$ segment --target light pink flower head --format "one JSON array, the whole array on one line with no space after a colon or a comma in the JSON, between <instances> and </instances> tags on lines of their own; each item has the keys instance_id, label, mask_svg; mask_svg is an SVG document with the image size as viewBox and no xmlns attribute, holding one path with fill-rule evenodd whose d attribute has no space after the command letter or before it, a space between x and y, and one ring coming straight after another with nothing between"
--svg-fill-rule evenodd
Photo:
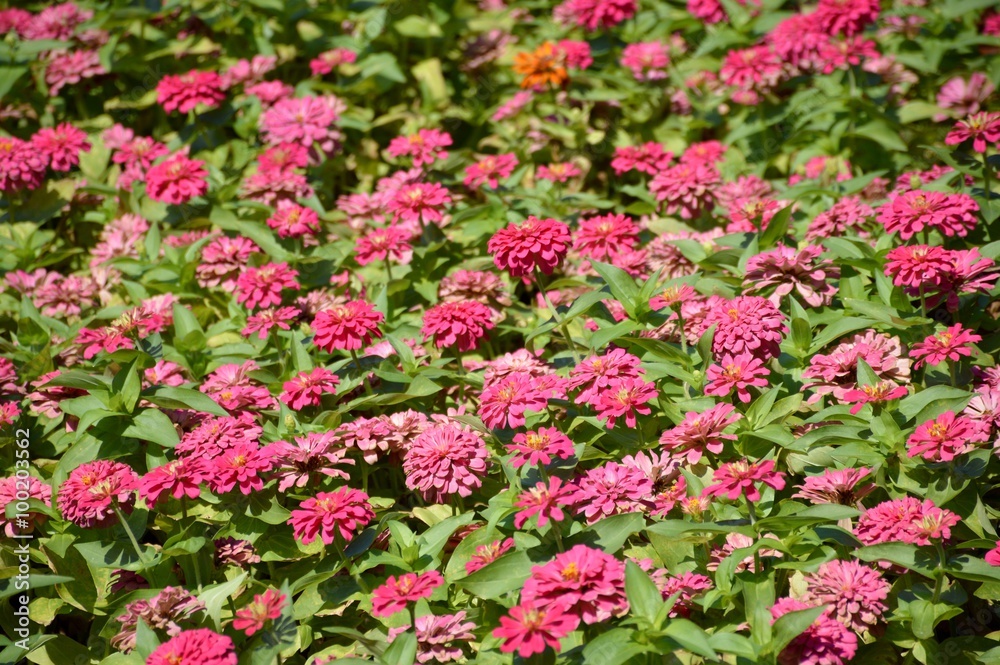
<instances>
[{"instance_id":1,"label":"light pink flower head","mask_svg":"<svg viewBox=\"0 0 1000 665\"><path fill-rule=\"evenodd\" d=\"M414 439L405 454L403 464L407 487L421 492L426 499L439 502L447 500L451 495L468 496L482 485L482 478L489 466L489 453L481 436L469 428L455 424L435 424L426 429Z\"/></svg>"}]
</instances>

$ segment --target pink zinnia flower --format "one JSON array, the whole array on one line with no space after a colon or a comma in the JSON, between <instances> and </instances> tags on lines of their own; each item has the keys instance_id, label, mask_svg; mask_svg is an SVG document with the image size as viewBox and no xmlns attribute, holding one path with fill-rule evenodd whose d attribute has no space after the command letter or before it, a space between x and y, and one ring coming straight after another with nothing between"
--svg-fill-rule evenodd
<instances>
[{"instance_id":1,"label":"pink zinnia flower","mask_svg":"<svg viewBox=\"0 0 1000 665\"><path fill-rule=\"evenodd\" d=\"M45 80L49 88L49 97L57 97L63 87L78 83L83 80L92 78L108 73L100 61L100 53L96 50L85 50L79 49L58 52L51 56L45 67Z\"/></svg>"},{"instance_id":2,"label":"pink zinnia flower","mask_svg":"<svg viewBox=\"0 0 1000 665\"><path fill-rule=\"evenodd\" d=\"M245 412L238 416L208 417L196 427L183 435L174 452L181 456L211 459L219 455L223 451L233 447L240 443L255 445L263 431L262 427L258 425L253 414Z\"/></svg>"},{"instance_id":3,"label":"pink zinnia flower","mask_svg":"<svg viewBox=\"0 0 1000 665\"><path fill-rule=\"evenodd\" d=\"M342 135L334 126L339 118L344 103L332 96L322 97L308 96L300 98L286 98L280 100L261 114L259 121L264 140L271 145L279 145L285 143L297 143L308 149L316 145L321 152L328 153L332 152Z\"/></svg>"},{"instance_id":4,"label":"pink zinnia flower","mask_svg":"<svg viewBox=\"0 0 1000 665\"><path fill-rule=\"evenodd\" d=\"M832 281L839 279L840 269L827 260L818 260L824 248L813 245L797 250L780 244L776 249L761 253L751 257L747 262L744 284L748 292L757 293L775 288L768 299L778 307L782 298L794 292L798 294L806 304L816 307L830 304L838 289Z\"/></svg>"},{"instance_id":5,"label":"pink zinnia flower","mask_svg":"<svg viewBox=\"0 0 1000 665\"><path fill-rule=\"evenodd\" d=\"M209 187L206 177L208 173L204 167L205 163L199 160L194 160L179 152L149 169L146 175L146 194L155 201L173 204L183 204L198 196L204 195Z\"/></svg>"},{"instance_id":6,"label":"pink zinnia flower","mask_svg":"<svg viewBox=\"0 0 1000 665\"><path fill-rule=\"evenodd\" d=\"M535 466L544 466L550 464L553 456L562 459L568 459L574 455L574 448L573 443L568 437L555 427L541 427L536 430L516 434L511 444L506 447L514 453L510 461L511 466L516 469L524 465Z\"/></svg>"},{"instance_id":7,"label":"pink zinnia flower","mask_svg":"<svg viewBox=\"0 0 1000 665\"><path fill-rule=\"evenodd\" d=\"M443 221L442 211L453 202L447 189L438 183L413 183L404 185L397 190L387 204L387 210L393 214L394 221L403 220L407 222L418 222L422 225L433 222L441 226Z\"/></svg>"},{"instance_id":8,"label":"pink zinnia flower","mask_svg":"<svg viewBox=\"0 0 1000 665\"><path fill-rule=\"evenodd\" d=\"M861 32L870 24L875 22L878 18L880 10L880 4L878 0L820 0L818 7L812 17L818 28L830 35L842 34L847 35L853 35Z\"/></svg>"},{"instance_id":9,"label":"pink zinnia flower","mask_svg":"<svg viewBox=\"0 0 1000 665\"><path fill-rule=\"evenodd\" d=\"M517 156L512 153L485 156L475 164L466 167L463 183L468 188L478 188L486 184L495 190L499 185L499 179L509 177L518 164Z\"/></svg>"},{"instance_id":10,"label":"pink zinnia flower","mask_svg":"<svg viewBox=\"0 0 1000 665\"><path fill-rule=\"evenodd\" d=\"M265 479L263 476L273 468L274 462L269 453L255 445L237 444L217 457L206 462L204 467L205 479L215 494L224 494L238 487L241 494L248 495L263 489Z\"/></svg>"},{"instance_id":11,"label":"pink zinnia flower","mask_svg":"<svg viewBox=\"0 0 1000 665\"><path fill-rule=\"evenodd\" d=\"M664 210L668 215L679 214L682 219L692 219L700 216L702 212L710 208L714 199L713 191L720 181L719 173L711 164L688 161L658 172L649 183L649 188L658 201L664 202Z\"/></svg>"},{"instance_id":12,"label":"pink zinnia flower","mask_svg":"<svg viewBox=\"0 0 1000 665\"><path fill-rule=\"evenodd\" d=\"M977 422L965 417L958 416L952 411L947 411L935 419L922 423L907 440L908 458L920 455L926 460L934 462L948 462L960 455L972 450L974 446L971 444L985 442L988 438L988 432Z\"/></svg>"},{"instance_id":13,"label":"pink zinnia flower","mask_svg":"<svg viewBox=\"0 0 1000 665\"><path fill-rule=\"evenodd\" d=\"M98 460L80 465L71 471L67 480L60 486L57 500L60 511L64 518L83 528L104 528L115 522L116 518L114 507L118 505L124 514L131 513L135 498L135 494L139 487L139 478L133 469L124 463L107 460Z\"/></svg>"},{"instance_id":14,"label":"pink zinnia flower","mask_svg":"<svg viewBox=\"0 0 1000 665\"><path fill-rule=\"evenodd\" d=\"M295 443L279 440L265 447L265 454L271 457L275 463L274 478L278 480L278 492L284 492L293 487L304 487L316 481L319 474L346 481L350 479L349 473L339 467L345 465L354 465L355 461L346 457L348 450L342 446L335 432L327 431L322 433L310 432L304 437L295 437Z\"/></svg>"},{"instance_id":15,"label":"pink zinnia flower","mask_svg":"<svg viewBox=\"0 0 1000 665\"><path fill-rule=\"evenodd\" d=\"M609 29L634 16L638 8L638 0L566 0L554 10L555 15L568 18L577 25L585 28L590 31L595 31L601 28Z\"/></svg>"},{"instance_id":16,"label":"pink zinnia flower","mask_svg":"<svg viewBox=\"0 0 1000 665\"><path fill-rule=\"evenodd\" d=\"M139 495L151 507L157 503L164 501L170 496L179 499L187 498L194 499L200 496L200 483L204 480L202 466L198 461L189 458L171 461L152 469L140 478L138 487Z\"/></svg>"},{"instance_id":17,"label":"pink zinnia flower","mask_svg":"<svg viewBox=\"0 0 1000 665\"><path fill-rule=\"evenodd\" d=\"M309 235L314 235L320 231L320 223L317 213L311 209L286 200L278 201L276 213L267 219L267 225L278 232L279 237L286 238L298 238Z\"/></svg>"},{"instance_id":18,"label":"pink zinnia flower","mask_svg":"<svg viewBox=\"0 0 1000 665\"><path fill-rule=\"evenodd\" d=\"M997 540L996 547L988 552L984 557L985 561L989 564L993 566L1000 566L1000 541Z\"/></svg>"},{"instance_id":19,"label":"pink zinnia flower","mask_svg":"<svg viewBox=\"0 0 1000 665\"><path fill-rule=\"evenodd\" d=\"M355 251L355 258L359 265L366 265L374 261L387 261L391 258L399 264L406 265L412 260L411 233L398 226L389 226L385 228L377 229L371 231L357 240Z\"/></svg>"},{"instance_id":20,"label":"pink zinnia flower","mask_svg":"<svg viewBox=\"0 0 1000 665\"><path fill-rule=\"evenodd\" d=\"M571 498L577 514L585 516L588 523L592 524L605 517L617 514L646 511L652 507L651 498L655 490L654 482L637 466L627 466L610 461L600 466L589 470L575 481L576 488Z\"/></svg>"},{"instance_id":21,"label":"pink zinnia flower","mask_svg":"<svg viewBox=\"0 0 1000 665\"><path fill-rule=\"evenodd\" d=\"M161 79L157 86L157 101L168 114L174 110L184 113L194 110L197 106L202 105L208 108L214 108L226 98L222 88L222 79L216 71L202 71L192 70L185 74L177 75L168 75Z\"/></svg>"},{"instance_id":22,"label":"pink zinnia flower","mask_svg":"<svg viewBox=\"0 0 1000 665\"><path fill-rule=\"evenodd\" d=\"M932 365L936 365L948 360L955 362L959 361L962 356L971 356L972 352L971 345L981 341L982 337L964 328L959 324L955 324L943 332L928 336L921 342L914 345L909 356L916 359L913 367L918 368L925 363Z\"/></svg>"},{"instance_id":23,"label":"pink zinnia flower","mask_svg":"<svg viewBox=\"0 0 1000 665\"><path fill-rule=\"evenodd\" d=\"M581 219L573 247L586 257L602 261L607 261L619 253L631 250L637 244L639 228L630 218L622 214L611 213L606 215Z\"/></svg>"},{"instance_id":24,"label":"pink zinnia flower","mask_svg":"<svg viewBox=\"0 0 1000 665\"><path fill-rule=\"evenodd\" d=\"M492 635L496 638L504 640L500 647L501 652L508 653L517 652L520 657L525 658L542 653L549 647L558 651L560 647L560 639L568 635L578 627L580 618L556 603L541 607L536 603L522 603L510 609L508 615L500 618L500 626L493 631Z\"/></svg>"},{"instance_id":25,"label":"pink zinnia flower","mask_svg":"<svg viewBox=\"0 0 1000 665\"><path fill-rule=\"evenodd\" d=\"M473 631L477 627L474 623L466 620L466 613L461 611L454 614L440 615L425 615L417 617L415 623L415 632L417 640L417 655L416 659L418 663L446 663L462 660L464 652L455 642L469 642L475 639ZM409 630L412 626L407 625L390 629L389 634L390 643L394 640L394 636Z\"/></svg>"},{"instance_id":26,"label":"pink zinnia flower","mask_svg":"<svg viewBox=\"0 0 1000 665\"><path fill-rule=\"evenodd\" d=\"M91 147L87 139L87 134L69 123L63 123L54 128L42 128L31 139L32 145L38 148L49 159L52 169L56 171L69 171L79 163L79 156L81 152L89 152Z\"/></svg>"},{"instance_id":27,"label":"pink zinnia flower","mask_svg":"<svg viewBox=\"0 0 1000 665\"><path fill-rule=\"evenodd\" d=\"M467 575L476 571L495 561L514 547L514 541L511 537L503 540L497 540L487 544L477 546L475 553L465 565Z\"/></svg>"},{"instance_id":28,"label":"pink zinnia flower","mask_svg":"<svg viewBox=\"0 0 1000 665\"><path fill-rule=\"evenodd\" d=\"M494 263L500 270L508 270L513 277L529 276L535 268L549 276L560 264L568 251L571 240L569 229L565 224L554 219L540 219L530 215L525 222L519 225L513 223L495 233L488 242L488 250L494 257Z\"/></svg>"},{"instance_id":29,"label":"pink zinnia flower","mask_svg":"<svg viewBox=\"0 0 1000 665\"><path fill-rule=\"evenodd\" d=\"M621 65L630 69L635 79L639 81L651 81L667 78L667 68L670 62L668 47L661 42L640 42L625 46L622 52Z\"/></svg>"},{"instance_id":30,"label":"pink zinnia flower","mask_svg":"<svg viewBox=\"0 0 1000 665\"><path fill-rule=\"evenodd\" d=\"M726 354L718 364L713 364L706 370L706 377L708 381L704 389L705 394L722 397L727 396L736 390L739 400L744 403L750 402L752 397L747 388L751 386L765 389L769 383L765 377L770 374L770 370L766 368L761 360L747 353L743 353L736 356Z\"/></svg>"},{"instance_id":31,"label":"pink zinnia flower","mask_svg":"<svg viewBox=\"0 0 1000 665\"><path fill-rule=\"evenodd\" d=\"M469 428L455 424L436 424L427 428L414 439L404 456L403 469L406 476L406 485L409 489L420 491L427 500L440 502L455 494L464 497L468 496L482 485L482 478L489 466L489 452L481 436Z\"/></svg>"},{"instance_id":32,"label":"pink zinnia flower","mask_svg":"<svg viewBox=\"0 0 1000 665\"><path fill-rule=\"evenodd\" d=\"M354 300L318 312L312 324L314 332L313 343L318 347L332 353L334 349L357 350L371 344L373 339L381 338L382 334L378 327L384 320L384 315L366 301Z\"/></svg>"},{"instance_id":33,"label":"pink zinnia flower","mask_svg":"<svg viewBox=\"0 0 1000 665\"><path fill-rule=\"evenodd\" d=\"M425 311L421 331L425 341L433 339L435 346L439 348L455 346L459 352L471 351L478 347L479 340L487 336L490 329L494 328L493 313L490 308L480 302L472 300L443 302Z\"/></svg>"},{"instance_id":34,"label":"pink zinnia flower","mask_svg":"<svg viewBox=\"0 0 1000 665\"><path fill-rule=\"evenodd\" d=\"M334 394L340 381L337 375L324 368L320 367L309 371L301 371L292 379L283 384L283 392L278 398L293 410L299 411L308 406L320 406L322 394Z\"/></svg>"},{"instance_id":35,"label":"pink zinnia flower","mask_svg":"<svg viewBox=\"0 0 1000 665\"><path fill-rule=\"evenodd\" d=\"M817 215L810 224L806 233L805 239L811 242L819 239L843 235L852 230L861 237L866 237L870 234L864 228L870 225L870 219L875 216L875 211L869 205L862 203L858 196L849 196L841 199L829 209Z\"/></svg>"},{"instance_id":36,"label":"pink zinnia flower","mask_svg":"<svg viewBox=\"0 0 1000 665\"><path fill-rule=\"evenodd\" d=\"M372 593L372 615L378 617L387 617L399 611L406 609L408 603L430 597L434 591L444 583L444 579L437 570L431 570L421 574L409 573L403 574L398 577L390 576L384 584L374 589Z\"/></svg>"},{"instance_id":37,"label":"pink zinnia flower","mask_svg":"<svg viewBox=\"0 0 1000 665\"><path fill-rule=\"evenodd\" d=\"M732 50L728 52L723 61L719 74L720 81L726 85L746 91L754 90L760 92L769 90L775 87L783 75L783 68L780 60L767 45L759 45L743 49Z\"/></svg>"},{"instance_id":38,"label":"pink zinnia flower","mask_svg":"<svg viewBox=\"0 0 1000 665\"><path fill-rule=\"evenodd\" d=\"M988 143L995 144L1000 143L1000 113L992 112L982 112L969 116L964 120L958 121L954 127L945 138L945 145L958 145L969 139L973 140L973 149L981 154L986 152Z\"/></svg>"},{"instance_id":39,"label":"pink zinnia flower","mask_svg":"<svg viewBox=\"0 0 1000 665\"><path fill-rule=\"evenodd\" d=\"M880 404L902 398L908 394L908 389L904 386L899 386L891 381L881 381L873 385L861 385L854 389L848 390L842 395L842 401L853 405L850 411L852 415L857 414L867 403Z\"/></svg>"},{"instance_id":40,"label":"pink zinnia flower","mask_svg":"<svg viewBox=\"0 0 1000 665\"><path fill-rule=\"evenodd\" d=\"M267 589L264 594L258 594L254 596L253 601L236 612L232 623L233 629L242 631L249 636L254 635L257 631L262 630L269 620L279 619L287 602L287 596L273 589Z\"/></svg>"},{"instance_id":41,"label":"pink zinnia flower","mask_svg":"<svg viewBox=\"0 0 1000 665\"><path fill-rule=\"evenodd\" d=\"M811 605L828 605L831 609L830 615L855 632L861 633L875 626L887 608L883 601L887 598L891 585L883 578L881 573L856 561L832 560L822 565L817 572L806 575L805 581L808 586L802 600Z\"/></svg>"},{"instance_id":42,"label":"pink zinnia flower","mask_svg":"<svg viewBox=\"0 0 1000 665\"><path fill-rule=\"evenodd\" d=\"M237 301L251 309L271 307L280 305L282 300L281 294L284 289L299 289L300 285L296 279L299 273L295 269L290 269L286 263L269 263L258 268L249 268L239 276L236 282Z\"/></svg>"},{"instance_id":43,"label":"pink zinnia flower","mask_svg":"<svg viewBox=\"0 0 1000 665\"><path fill-rule=\"evenodd\" d=\"M788 203L764 196L737 197L728 206L731 223L726 226L726 233L755 233L766 229L772 218Z\"/></svg>"},{"instance_id":44,"label":"pink zinnia flower","mask_svg":"<svg viewBox=\"0 0 1000 665\"><path fill-rule=\"evenodd\" d=\"M625 416L626 423L629 428L636 428L636 414L647 415L651 413L650 407L645 405L653 400L659 395L654 382L647 382L640 378L627 377L614 380L601 392L594 406L599 420L607 420L607 429L613 428L617 418Z\"/></svg>"},{"instance_id":45,"label":"pink zinnia flower","mask_svg":"<svg viewBox=\"0 0 1000 665\"><path fill-rule=\"evenodd\" d=\"M917 290L921 287L930 290L940 287L952 269L951 255L943 247L922 245L908 245L890 250L886 256L885 275L892 277L895 285Z\"/></svg>"},{"instance_id":46,"label":"pink zinnia flower","mask_svg":"<svg viewBox=\"0 0 1000 665\"><path fill-rule=\"evenodd\" d=\"M591 356L572 369L567 389L582 389L574 401L579 404L599 402L600 397L612 383L627 378L639 378L643 373L640 364L640 359L620 348L615 348L602 356Z\"/></svg>"},{"instance_id":47,"label":"pink zinnia flower","mask_svg":"<svg viewBox=\"0 0 1000 665\"><path fill-rule=\"evenodd\" d=\"M734 501L744 494L749 501L760 501L761 495L756 483L763 483L777 490L785 488L784 472L774 471L775 464L773 460L764 460L756 463L744 461L722 464L713 475L713 484L706 488L704 494L708 496L723 496Z\"/></svg>"},{"instance_id":48,"label":"pink zinnia flower","mask_svg":"<svg viewBox=\"0 0 1000 665\"><path fill-rule=\"evenodd\" d=\"M950 527L959 523L962 519L953 512L939 508L930 500L921 501L911 496L900 499L885 501L865 511L858 519L855 534L860 541L866 545L897 541L917 545L931 545L933 540L947 540L951 537Z\"/></svg>"},{"instance_id":49,"label":"pink zinnia flower","mask_svg":"<svg viewBox=\"0 0 1000 665\"><path fill-rule=\"evenodd\" d=\"M711 309L705 320L706 327L716 324L713 340L713 353L718 357L722 355L736 355L748 353L762 360L766 360L778 356L782 335L789 330L784 323L785 315L777 309L772 302L758 296L740 296L732 300L721 302Z\"/></svg>"},{"instance_id":50,"label":"pink zinnia flower","mask_svg":"<svg viewBox=\"0 0 1000 665\"><path fill-rule=\"evenodd\" d=\"M280 307L275 309L268 309L259 311L247 317L247 325L241 332L242 336L249 337L256 333L260 340L266 339L271 330L276 327L283 330L291 330L290 322L294 322L302 312L294 307Z\"/></svg>"},{"instance_id":51,"label":"pink zinnia flower","mask_svg":"<svg viewBox=\"0 0 1000 665\"><path fill-rule=\"evenodd\" d=\"M857 636L845 626L830 616L831 610L827 609L802 633L796 637L778 654L777 661L778 665L843 665L854 657L857 650ZM789 612L806 609L810 606L804 602L790 598L782 598L769 610L775 620Z\"/></svg>"},{"instance_id":52,"label":"pink zinnia flower","mask_svg":"<svg viewBox=\"0 0 1000 665\"><path fill-rule=\"evenodd\" d=\"M421 129L416 133L406 136L398 136L391 141L387 150L389 155L395 157L407 156L412 157L414 167L432 164L439 160L447 159L449 153L444 149L453 144L452 137L448 133L435 129Z\"/></svg>"},{"instance_id":53,"label":"pink zinnia flower","mask_svg":"<svg viewBox=\"0 0 1000 665\"><path fill-rule=\"evenodd\" d=\"M887 232L899 232L901 238L907 240L925 229L936 229L948 237L955 236L964 237L977 225L976 213L980 208L971 196L962 193L950 194L939 192L920 190L914 190L901 194L879 208L878 221L884 225Z\"/></svg>"},{"instance_id":54,"label":"pink zinnia flower","mask_svg":"<svg viewBox=\"0 0 1000 665\"><path fill-rule=\"evenodd\" d=\"M202 261L195 269L197 280L200 286L207 288L219 286L228 291L233 291L236 286L236 281L240 274L246 267L250 256L254 253L260 251L254 242L242 236L230 237L222 236L204 245L201 256Z\"/></svg>"},{"instance_id":55,"label":"pink zinnia flower","mask_svg":"<svg viewBox=\"0 0 1000 665\"><path fill-rule=\"evenodd\" d=\"M0 136L0 192L10 192L25 189L34 190L42 184L48 164L45 154L29 142L12 137Z\"/></svg>"},{"instance_id":56,"label":"pink zinnia flower","mask_svg":"<svg viewBox=\"0 0 1000 665\"><path fill-rule=\"evenodd\" d=\"M876 487L874 483L861 484L870 474L872 470L865 468L836 470L829 469L817 476L810 476L805 478L797 493L793 494L792 498L802 498L810 501L815 504L832 503L851 506L859 505L860 500L872 492Z\"/></svg>"},{"instance_id":57,"label":"pink zinnia flower","mask_svg":"<svg viewBox=\"0 0 1000 665\"><path fill-rule=\"evenodd\" d=\"M331 73L333 69L343 64L350 64L355 62L357 57L356 53L346 48L342 48L338 47L324 52L310 61L309 65L313 75L318 76L325 75Z\"/></svg>"},{"instance_id":58,"label":"pink zinnia flower","mask_svg":"<svg viewBox=\"0 0 1000 665\"><path fill-rule=\"evenodd\" d=\"M571 179L581 175L582 171L574 164L570 162L554 162L547 165L543 165L539 166L536 172L537 179L548 180L553 182L566 183Z\"/></svg>"},{"instance_id":59,"label":"pink zinnia flower","mask_svg":"<svg viewBox=\"0 0 1000 665\"><path fill-rule=\"evenodd\" d=\"M660 438L660 442L670 453L673 458L685 461L689 464L698 464L706 451L717 455L722 454L726 441L736 441L736 434L726 434L724 429L738 421L742 417L731 404L721 403L702 413L687 412L683 421L675 427L664 432Z\"/></svg>"},{"instance_id":60,"label":"pink zinnia flower","mask_svg":"<svg viewBox=\"0 0 1000 665\"><path fill-rule=\"evenodd\" d=\"M15 475L0 479L0 525L2 532L9 538L15 538L15 534L25 534L34 532L35 528L43 524L49 519L45 513L30 510L14 512L24 512L24 517L7 519L6 514L6 509L8 505L25 499L25 494L28 498L37 500L50 508L52 491L50 485L33 476L19 476ZM4 403L0 408L0 423L3 423L3 408L9 405L17 406L13 403ZM22 524L20 520L25 521L26 525Z\"/></svg>"},{"instance_id":61,"label":"pink zinnia flower","mask_svg":"<svg viewBox=\"0 0 1000 665\"><path fill-rule=\"evenodd\" d=\"M566 485L560 478L554 477L545 482L541 482L521 493L515 501L514 506L523 509L516 513L514 520L515 528L520 529L533 516L538 515L538 528L544 527L549 521L560 522L566 518L563 509L573 503L573 495L576 489L571 485Z\"/></svg>"},{"instance_id":62,"label":"pink zinnia flower","mask_svg":"<svg viewBox=\"0 0 1000 665\"><path fill-rule=\"evenodd\" d=\"M640 146L623 146L615 149L615 155L611 165L617 175L621 175L627 172L634 170L651 175L655 175L668 167L674 156L671 152L667 151L661 144L654 142L648 142Z\"/></svg>"},{"instance_id":63,"label":"pink zinnia flower","mask_svg":"<svg viewBox=\"0 0 1000 665\"><path fill-rule=\"evenodd\" d=\"M970 116L979 112L983 103L988 99L995 89L994 85L983 72L973 72L967 81L961 77L954 77L941 86L937 96L937 105L942 108L949 109L958 117ZM942 115L933 117L936 122L944 121L948 116Z\"/></svg>"},{"instance_id":64,"label":"pink zinnia flower","mask_svg":"<svg viewBox=\"0 0 1000 665\"><path fill-rule=\"evenodd\" d=\"M346 545L352 540L356 532L365 527L375 516L367 494L361 491L348 487L341 487L332 492L319 492L315 497L303 501L298 508L292 511L287 523L292 526L295 537L307 545L313 542L319 536L325 546L333 544L338 534Z\"/></svg>"},{"instance_id":65,"label":"pink zinnia flower","mask_svg":"<svg viewBox=\"0 0 1000 665\"><path fill-rule=\"evenodd\" d=\"M588 624L601 623L626 611L627 605L624 590L624 564L613 556L595 548L580 544L560 554L547 564L534 566L521 592L521 601L547 610L555 606L563 607L564 611L575 615Z\"/></svg>"},{"instance_id":66,"label":"pink zinnia flower","mask_svg":"<svg viewBox=\"0 0 1000 665\"><path fill-rule=\"evenodd\" d=\"M232 640L228 636L220 635L208 629L200 628L182 632L156 648L146 661L147 665L237 665L238 659Z\"/></svg>"},{"instance_id":67,"label":"pink zinnia flower","mask_svg":"<svg viewBox=\"0 0 1000 665\"><path fill-rule=\"evenodd\" d=\"M484 424L492 429L512 428L525 425L525 411L545 412L548 400L552 395L552 388L526 372L514 372L487 382L480 396L480 407L478 413Z\"/></svg>"}]
</instances>

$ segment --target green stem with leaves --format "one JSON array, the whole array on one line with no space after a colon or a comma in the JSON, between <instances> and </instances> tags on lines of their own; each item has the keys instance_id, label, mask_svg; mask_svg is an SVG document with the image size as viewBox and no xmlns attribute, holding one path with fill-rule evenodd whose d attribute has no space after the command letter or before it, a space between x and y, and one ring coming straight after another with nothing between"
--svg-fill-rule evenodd
<instances>
[{"instance_id":1,"label":"green stem with leaves","mask_svg":"<svg viewBox=\"0 0 1000 665\"><path fill-rule=\"evenodd\" d=\"M358 356L356 350L352 349L351 348L350 353L355 365L362 377L364 388L367 395L371 395L372 391L367 374L362 367Z\"/></svg>"},{"instance_id":2,"label":"green stem with leaves","mask_svg":"<svg viewBox=\"0 0 1000 665\"><path fill-rule=\"evenodd\" d=\"M542 285L537 273L532 273L535 283L538 288L547 307L552 311L553 317L569 348L573 356L575 364L579 365L581 361L579 354L569 332L567 324L562 318L555 307L550 300L545 289Z\"/></svg>"},{"instance_id":3,"label":"green stem with leaves","mask_svg":"<svg viewBox=\"0 0 1000 665\"><path fill-rule=\"evenodd\" d=\"M151 563L147 559L144 552L130 526L125 516L117 502L113 502L112 507L133 547L139 559L142 563L145 571L149 574L150 581L154 588L159 587L153 579Z\"/></svg>"}]
</instances>

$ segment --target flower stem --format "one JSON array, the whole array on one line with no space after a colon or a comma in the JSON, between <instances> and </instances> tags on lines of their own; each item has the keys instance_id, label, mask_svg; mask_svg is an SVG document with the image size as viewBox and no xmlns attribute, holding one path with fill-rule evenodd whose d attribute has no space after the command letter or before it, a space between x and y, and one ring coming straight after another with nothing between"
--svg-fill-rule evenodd
<instances>
[{"instance_id":1,"label":"flower stem","mask_svg":"<svg viewBox=\"0 0 1000 665\"><path fill-rule=\"evenodd\" d=\"M542 285L540 280L538 274L533 272L534 281L539 290L546 305L552 312L554 318L573 356L575 364L580 365L581 359L575 345L569 333L567 325L558 312L556 308L550 300L545 289Z\"/></svg>"},{"instance_id":2,"label":"flower stem","mask_svg":"<svg viewBox=\"0 0 1000 665\"><path fill-rule=\"evenodd\" d=\"M990 168L987 157L987 151L983 151L983 167L984 191L987 209L992 213L991 184L991 179Z\"/></svg>"},{"instance_id":3,"label":"flower stem","mask_svg":"<svg viewBox=\"0 0 1000 665\"><path fill-rule=\"evenodd\" d=\"M156 588L156 585L152 575L151 566L144 553L126 518L117 502L112 502L112 508L119 520L131 543L139 559L142 563L145 571L149 572L150 580Z\"/></svg>"},{"instance_id":4,"label":"flower stem","mask_svg":"<svg viewBox=\"0 0 1000 665\"><path fill-rule=\"evenodd\" d=\"M364 388L367 395L371 395L372 391L367 374L362 367L358 356L356 350L352 349L351 348L350 353L355 365L362 376Z\"/></svg>"},{"instance_id":5,"label":"flower stem","mask_svg":"<svg viewBox=\"0 0 1000 665\"><path fill-rule=\"evenodd\" d=\"M454 348L455 357L458 367L458 371L459 379L458 383L459 391L459 397L458 406L461 407L465 402L466 397L465 392L465 370L461 352L456 344Z\"/></svg>"}]
</instances>

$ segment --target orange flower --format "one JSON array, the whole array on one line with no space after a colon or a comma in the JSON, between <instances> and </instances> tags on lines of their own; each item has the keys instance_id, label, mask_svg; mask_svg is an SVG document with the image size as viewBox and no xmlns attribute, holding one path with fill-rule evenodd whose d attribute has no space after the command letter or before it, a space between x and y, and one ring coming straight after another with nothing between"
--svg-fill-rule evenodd
<instances>
[{"instance_id":1,"label":"orange flower","mask_svg":"<svg viewBox=\"0 0 1000 665\"><path fill-rule=\"evenodd\" d=\"M568 74L563 62L562 53L558 51L553 43L546 41L533 52L524 52L516 54L513 68L515 72L524 76L521 84L521 88L543 88L548 84L558 87L564 84L568 79Z\"/></svg>"}]
</instances>

